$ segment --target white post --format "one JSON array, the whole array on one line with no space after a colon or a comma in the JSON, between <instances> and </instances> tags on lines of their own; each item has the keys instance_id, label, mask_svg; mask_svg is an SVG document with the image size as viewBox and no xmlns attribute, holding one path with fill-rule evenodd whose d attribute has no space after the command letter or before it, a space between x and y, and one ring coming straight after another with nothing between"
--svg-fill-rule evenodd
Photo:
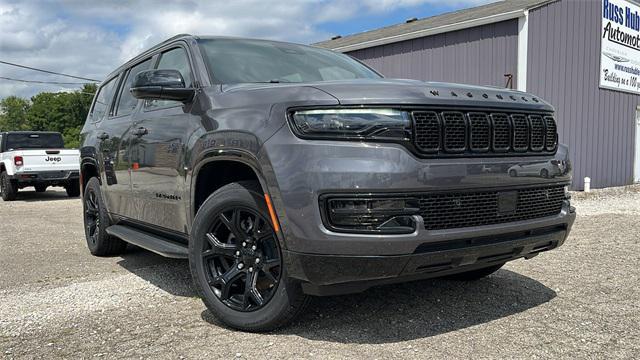
<instances>
[{"instance_id":1,"label":"white post","mask_svg":"<svg viewBox=\"0 0 640 360\"><path fill-rule=\"evenodd\" d=\"M591 181L590 177L585 177L584 180L584 192L589 192L591 191L590 186Z\"/></svg>"},{"instance_id":2,"label":"white post","mask_svg":"<svg viewBox=\"0 0 640 360\"><path fill-rule=\"evenodd\" d=\"M518 32L517 63L517 90L522 91L527 91L527 77L528 43L528 9L518 20Z\"/></svg>"}]
</instances>

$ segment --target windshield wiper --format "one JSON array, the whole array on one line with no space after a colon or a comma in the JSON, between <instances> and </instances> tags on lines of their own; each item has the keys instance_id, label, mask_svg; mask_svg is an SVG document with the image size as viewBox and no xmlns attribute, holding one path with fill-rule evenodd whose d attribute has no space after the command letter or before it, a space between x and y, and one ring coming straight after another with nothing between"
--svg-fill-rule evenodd
<instances>
[{"instance_id":1,"label":"windshield wiper","mask_svg":"<svg viewBox=\"0 0 640 360\"><path fill-rule=\"evenodd\" d=\"M251 83L260 84L279 83L292 83L292 82L287 80L281 79L272 79L268 81L251 81L247 83Z\"/></svg>"}]
</instances>

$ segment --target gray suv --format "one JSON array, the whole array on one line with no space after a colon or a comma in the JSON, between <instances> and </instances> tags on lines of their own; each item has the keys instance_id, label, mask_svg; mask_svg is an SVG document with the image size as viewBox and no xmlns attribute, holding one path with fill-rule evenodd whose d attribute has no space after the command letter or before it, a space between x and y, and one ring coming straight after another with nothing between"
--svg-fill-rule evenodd
<instances>
[{"instance_id":1,"label":"gray suv","mask_svg":"<svg viewBox=\"0 0 640 360\"><path fill-rule=\"evenodd\" d=\"M534 95L500 88L388 79L351 57L318 48L274 41L180 35L149 49L112 72L99 87L82 133L81 170L86 238L91 253L100 256L118 255L130 243L168 257L188 259L196 288L210 311L226 325L253 332L281 327L302 311L310 297L360 292L372 286L444 276L469 281L495 273L506 261L534 256L562 245L576 216L567 191L571 178L567 148L558 144L554 108ZM544 168L555 176L513 176L513 166Z\"/></svg>"}]
</instances>

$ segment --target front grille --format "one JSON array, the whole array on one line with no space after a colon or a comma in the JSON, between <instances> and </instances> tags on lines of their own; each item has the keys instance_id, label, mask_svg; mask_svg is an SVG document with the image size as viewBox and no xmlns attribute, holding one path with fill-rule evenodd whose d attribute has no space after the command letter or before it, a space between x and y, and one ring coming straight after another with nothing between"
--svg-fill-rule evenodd
<instances>
[{"instance_id":1,"label":"front grille","mask_svg":"<svg viewBox=\"0 0 640 360\"><path fill-rule=\"evenodd\" d=\"M535 114L528 114L505 112L469 112L426 110L412 112L414 129L413 143L417 151L426 155L487 155L517 153L519 155L538 155L555 152L557 145L557 126L554 117Z\"/></svg>"},{"instance_id":2,"label":"front grille","mask_svg":"<svg viewBox=\"0 0 640 360\"><path fill-rule=\"evenodd\" d=\"M423 218L426 230L437 230L488 225L540 218L559 214L562 208L564 197L564 186L554 186L552 187L544 187L513 190L473 192L455 192L424 194L419 197L420 214ZM517 192L515 208L506 212L499 205L501 194Z\"/></svg>"},{"instance_id":3,"label":"front grille","mask_svg":"<svg viewBox=\"0 0 640 360\"><path fill-rule=\"evenodd\" d=\"M511 147L511 129L509 116L505 114L491 114L493 128L492 145L492 150L496 152L507 152Z\"/></svg>"},{"instance_id":4,"label":"front grille","mask_svg":"<svg viewBox=\"0 0 640 360\"><path fill-rule=\"evenodd\" d=\"M468 116L469 120L470 138L470 150L478 152L485 152L489 150L490 146L490 127L489 120L487 115L483 113L469 113Z\"/></svg>"},{"instance_id":5,"label":"front grille","mask_svg":"<svg viewBox=\"0 0 640 360\"><path fill-rule=\"evenodd\" d=\"M528 150L529 146L529 129L526 116L521 114L515 114L511 115L513 127L513 147L514 151L519 152L524 152Z\"/></svg>"},{"instance_id":6,"label":"front grille","mask_svg":"<svg viewBox=\"0 0 640 360\"><path fill-rule=\"evenodd\" d=\"M529 115L530 127L530 146L531 150L536 151L543 151L545 144L544 142L545 128L542 116L538 115Z\"/></svg>"},{"instance_id":7,"label":"front grille","mask_svg":"<svg viewBox=\"0 0 640 360\"><path fill-rule=\"evenodd\" d=\"M416 139L415 144L422 152L436 152L441 149L440 144L440 122L437 113L433 112L422 112L414 114L414 119L416 126Z\"/></svg>"},{"instance_id":8,"label":"front grille","mask_svg":"<svg viewBox=\"0 0 640 360\"><path fill-rule=\"evenodd\" d=\"M467 136L467 127L463 113L457 112L446 112L442 113L444 128L444 147L446 151L457 153L458 152L462 152L466 150Z\"/></svg>"},{"instance_id":9,"label":"front grille","mask_svg":"<svg viewBox=\"0 0 640 360\"><path fill-rule=\"evenodd\" d=\"M555 149L557 145L557 126L555 121L553 117L547 116L544 118L545 120L546 131L545 148L547 151L551 151Z\"/></svg>"}]
</instances>

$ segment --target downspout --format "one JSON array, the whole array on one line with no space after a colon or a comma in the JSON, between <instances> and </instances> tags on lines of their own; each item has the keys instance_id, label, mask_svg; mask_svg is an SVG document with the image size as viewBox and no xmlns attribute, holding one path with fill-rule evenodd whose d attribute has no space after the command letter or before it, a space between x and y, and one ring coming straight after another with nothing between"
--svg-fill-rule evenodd
<instances>
[{"instance_id":1,"label":"downspout","mask_svg":"<svg viewBox=\"0 0 640 360\"><path fill-rule=\"evenodd\" d=\"M528 49L528 21L529 11L525 9L523 16L518 18L518 39L517 62L517 90L522 91L527 91L527 71Z\"/></svg>"}]
</instances>

